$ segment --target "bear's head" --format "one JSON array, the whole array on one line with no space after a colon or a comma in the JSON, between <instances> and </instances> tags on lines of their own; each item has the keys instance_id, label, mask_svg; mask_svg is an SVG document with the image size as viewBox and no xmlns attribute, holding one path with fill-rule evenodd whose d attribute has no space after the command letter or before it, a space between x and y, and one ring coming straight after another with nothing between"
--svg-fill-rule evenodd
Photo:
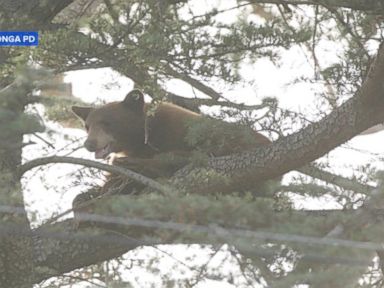
<instances>
[{"instance_id":1,"label":"bear's head","mask_svg":"<svg viewBox=\"0 0 384 288\"><path fill-rule=\"evenodd\" d=\"M128 154L134 154L143 149L145 139L145 128L144 96L142 92L138 90L133 90L127 94L123 101L110 103L97 108L87 107L73 106L72 110L84 123L88 135L84 145L87 150L95 153L95 157L105 159L111 152L124 152Z\"/></svg>"}]
</instances>

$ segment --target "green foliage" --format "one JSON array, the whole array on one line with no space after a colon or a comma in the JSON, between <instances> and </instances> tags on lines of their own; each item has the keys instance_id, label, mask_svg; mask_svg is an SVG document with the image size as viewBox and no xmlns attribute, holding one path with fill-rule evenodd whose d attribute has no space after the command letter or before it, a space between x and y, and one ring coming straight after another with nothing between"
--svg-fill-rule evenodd
<instances>
[{"instance_id":1,"label":"green foliage","mask_svg":"<svg viewBox=\"0 0 384 288\"><path fill-rule=\"evenodd\" d=\"M38 115L24 113L24 107L33 101L31 96L33 89L33 87L42 75L38 71L25 69L19 71L16 75L16 80L10 85L0 91L0 128L2 132L0 136L0 146L2 150L2 154L8 154L11 149L21 149L22 145L20 138L23 134L27 134L45 131Z\"/></svg>"},{"instance_id":2,"label":"green foliage","mask_svg":"<svg viewBox=\"0 0 384 288\"><path fill-rule=\"evenodd\" d=\"M88 29L88 34L77 32L78 28L75 24L69 29L43 33L38 49L32 51L33 59L46 66L61 70L69 70L75 67L90 67L109 66L127 76L134 74L131 65L135 65L142 72L151 71L151 80L140 78L140 86L151 85L154 90L157 79L167 79L169 66L181 73L186 73L208 79L214 77L232 83L239 82L238 65L245 59L251 59L255 61L263 56L275 60L278 56L278 47L288 49L291 45L309 40L311 33L307 28L300 28L294 33L285 27L284 22L277 19L262 25L240 20L232 24L224 24L216 19L217 10L207 11L206 16L196 17L189 15L191 20L187 20L177 14L171 9L159 15L158 1L147 1L138 3L134 1L114 1L113 12L107 7L101 9L83 23L83 31Z\"/></svg>"},{"instance_id":3,"label":"green foliage","mask_svg":"<svg viewBox=\"0 0 384 288\"><path fill-rule=\"evenodd\" d=\"M206 117L201 118L187 123L188 128L186 138L187 141L191 147L198 147L198 151L199 151L208 155L217 156L224 155L232 153L241 152L260 146L255 136L255 132L249 127L236 123L231 123Z\"/></svg>"},{"instance_id":4,"label":"green foliage","mask_svg":"<svg viewBox=\"0 0 384 288\"><path fill-rule=\"evenodd\" d=\"M1 129L6 138L12 134L17 133L24 134L38 132L42 132L42 126L36 115L28 114L24 114L24 107L29 104L35 102L32 96L34 87L38 87L40 80L48 75L46 71L40 71L32 69L19 69L15 71L15 81L0 91L0 122L3 125L9 125L6 130L5 126Z\"/></svg>"}]
</instances>

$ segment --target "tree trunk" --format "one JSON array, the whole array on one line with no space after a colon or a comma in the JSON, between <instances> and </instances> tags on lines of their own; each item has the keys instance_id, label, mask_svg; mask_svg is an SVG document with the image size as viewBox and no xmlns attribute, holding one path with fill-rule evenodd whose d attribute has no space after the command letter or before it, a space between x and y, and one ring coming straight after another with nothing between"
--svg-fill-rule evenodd
<instances>
[{"instance_id":1,"label":"tree trunk","mask_svg":"<svg viewBox=\"0 0 384 288\"><path fill-rule=\"evenodd\" d=\"M0 197L2 205L6 205L12 207L17 207L19 213L9 214L11 213L0 214L0 227L4 228L11 226L26 231L30 231L29 222L24 207L24 201L20 183L16 176L16 172L17 166L21 164L22 143L23 137L22 117L28 91L24 87L14 84L6 88L0 94L0 118L2 135L0 139ZM1 232L0 237L1 241L0 250L0 287L8 288L11 287L31 287L33 275L34 265L32 242L32 237L19 237L16 235L5 235Z\"/></svg>"}]
</instances>

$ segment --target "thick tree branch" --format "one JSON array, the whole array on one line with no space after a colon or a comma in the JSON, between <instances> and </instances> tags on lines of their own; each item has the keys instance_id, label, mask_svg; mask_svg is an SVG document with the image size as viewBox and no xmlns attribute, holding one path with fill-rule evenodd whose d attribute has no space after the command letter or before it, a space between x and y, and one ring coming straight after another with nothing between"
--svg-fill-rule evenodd
<instances>
[{"instance_id":1,"label":"thick tree branch","mask_svg":"<svg viewBox=\"0 0 384 288\"><path fill-rule=\"evenodd\" d=\"M79 268L115 258L130 250L132 250L146 242L141 241L112 232L108 232L104 230L93 229L75 230L76 223L70 220L40 228L35 229L33 233L36 245L35 250L36 256L35 265L41 268L40 272L35 279L35 284L51 277L61 275Z\"/></svg>"},{"instance_id":2,"label":"thick tree branch","mask_svg":"<svg viewBox=\"0 0 384 288\"><path fill-rule=\"evenodd\" d=\"M296 133L281 139L268 146L260 148L255 151L211 159L206 168L216 172L215 177L197 185L191 175L198 174L200 169L186 168L176 174L173 183L178 187L190 192L208 193L210 191L236 191L244 182L249 189L256 183L279 176L289 171L294 170L320 157L373 125L383 122L384 116L382 112L384 108L384 89L382 82L384 75L384 45L381 45L376 58L362 86L352 98L318 122L310 125ZM224 182L222 176L226 177Z\"/></svg>"},{"instance_id":3,"label":"thick tree branch","mask_svg":"<svg viewBox=\"0 0 384 288\"><path fill-rule=\"evenodd\" d=\"M187 222L181 223L168 221L177 221L176 207L169 212L174 216L168 220L157 220L139 219L134 217L135 212L123 211L114 211L113 217L91 214L80 214L82 221L90 220L100 226L106 225L109 231L99 230L94 227L90 230L86 228L74 230L75 224L69 220L33 230L32 234L36 241L36 265L40 267L43 272L38 275L36 282L98 262L112 259L139 246L148 245L178 243L188 244L193 243L205 243L208 236L210 244L221 243L230 243L251 254L254 247L250 248L249 243L260 240L275 242L289 242L294 245L319 245L347 247L366 250L382 250L382 244L370 242L353 241L338 239L322 239L322 232L330 229L335 221L318 221L323 218L344 219L346 215L355 212L338 210L322 211L293 211L277 213L269 220L271 226L288 224L297 226L297 235L291 234L257 231L249 231L230 227L210 226L207 220L198 219L199 226L195 224L196 219L191 219ZM230 211L233 216L232 222L236 223L242 218L241 222L247 223L246 228L254 230L260 227L260 221L254 221L256 216L249 214L247 219ZM312 219L316 223L311 234L299 235L301 227L305 227ZM119 200L109 198L99 202L101 208L116 206L114 202ZM0 229L1 233L19 233L14 227L10 230L2 226ZM148 209L154 211L159 204L154 201L149 204ZM158 233L166 230L169 236L162 239L148 240L159 235L168 235L164 232ZM132 207L136 205L136 200L126 198L121 201L131 202ZM204 207L195 212L202 216L207 213ZM345 264L346 262L328 258L328 261ZM379 221L383 221L382 211L377 211ZM367 265L368 261L357 265ZM376 221L376 226L381 223ZM130 235L135 235L133 239ZM190 200L185 199L186 203ZM326 261L327 257L322 260Z\"/></svg>"}]
</instances>

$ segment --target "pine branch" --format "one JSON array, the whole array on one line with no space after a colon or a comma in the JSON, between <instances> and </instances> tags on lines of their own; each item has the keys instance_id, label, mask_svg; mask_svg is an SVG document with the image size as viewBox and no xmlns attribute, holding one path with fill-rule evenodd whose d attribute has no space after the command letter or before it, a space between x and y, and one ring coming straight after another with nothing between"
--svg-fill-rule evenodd
<instances>
[{"instance_id":1,"label":"pine branch","mask_svg":"<svg viewBox=\"0 0 384 288\"><path fill-rule=\"evenodd\" d=\"M67 163L86 166L86 167L90 167L113 173L118 174L141 183L150 188L165 194L167 194L174 189L161 184L143 175L137 173L133 171L118 166L110 165L91 160L77 158L64 156L51 156L49 157L37 158L26 163L18 167L18 176L20 177L26 172L34 168L42 165L46 165L52 163Z\"/></svg>"}]
</instances>

